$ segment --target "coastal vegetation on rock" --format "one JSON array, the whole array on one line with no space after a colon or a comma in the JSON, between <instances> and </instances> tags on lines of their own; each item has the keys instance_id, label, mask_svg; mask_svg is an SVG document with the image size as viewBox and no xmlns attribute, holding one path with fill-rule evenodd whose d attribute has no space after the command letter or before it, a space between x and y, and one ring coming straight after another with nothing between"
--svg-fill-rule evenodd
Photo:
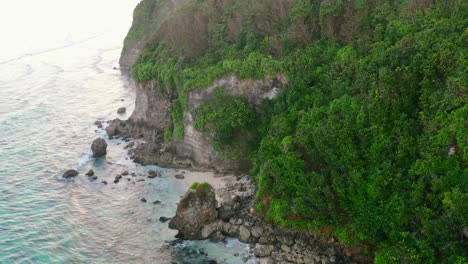
<instances>
[{"instance_id":1,"label":"coastal vegetation on rock","mask_svg":"<svg viewBox=\"0 0 468 264\"><path fill-rule=\"evenodd\" d=\"M194 112L195 128L211 135L214 146L220 151L225 151L227 146L248 146L236 150L253 161L252 173L258 184L258 210L268 220L283 226L331 234L351 249L360 247L378 263L468 263L466 230L468 225L468 172L466 167L468 151L468 88L468 2L459 0L337 1L296 0L284 14L276 14L278 1L259 1L254 4L243 1L220 1L225 4L215 12L211 9L220 5L207 1L191 1L191 7L179 10L174 19L181 23L183 16L212 16L208 27L204 28L208 41L195 52L184 47L190 43L172 42L161 37L149 43L133 67L133 77L140 83L156 81L161 93L176 93L177 100L172 109L173 131L164 132L165 141L183 140L184 114L188 109L189 91L200 89L229 74L246 79L261 79L281 72L289 78L288 87L273 100L266 100L254 108L246 98L227 95L221 91L211 100L200 105ZM344 22L356 26L347 28L348 32L339 31ZM232 21L242 21L242 26L234 27ZM172 29L170 36L183 38ZM251 17L247 9L258 13Z\"/></svg>"}]
</instances>

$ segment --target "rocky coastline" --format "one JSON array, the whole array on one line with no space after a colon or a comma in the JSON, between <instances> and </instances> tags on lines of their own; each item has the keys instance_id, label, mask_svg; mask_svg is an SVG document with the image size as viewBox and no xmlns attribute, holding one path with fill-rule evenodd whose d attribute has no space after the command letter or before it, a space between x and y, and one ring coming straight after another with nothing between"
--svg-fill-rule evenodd
<instances>
[{"instance_id":1,"label":"rocky coastline","mask_svg":"<svg viewBox=\"0 0 468 264\"><path fill-rule=\"evenodd\" d=\"M264 264L271 263L351 263L350 259L345 255L343 246L333 240L325 241L311 231L300 231L289 228L284 228L264 220L263 215L255 210L255 204L256 183L247 175L241 176L226 176L222 178L226 183L224 187L217 189L210 187L204 187L192 188L180 201L176 215L170 222L169 227L180 231L177 237L185 239L209 239L215 242L225 241L226 237L237 238L242 242L251 244L258 263Z\"/></svg>"}]
</instances>

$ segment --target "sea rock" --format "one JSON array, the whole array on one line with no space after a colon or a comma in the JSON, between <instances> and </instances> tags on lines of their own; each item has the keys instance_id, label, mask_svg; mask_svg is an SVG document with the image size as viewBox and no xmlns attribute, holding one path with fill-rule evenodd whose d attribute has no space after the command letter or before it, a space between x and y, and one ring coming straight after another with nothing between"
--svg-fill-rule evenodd
<instances>
[{"instance_id":1,"label":"sea rock","mask_svg":"<svg viewBox=\"0 0 468 264\"><path fill-rule=\"evenodd\" d=\"M77 171L73 169L69 169L71 170L67 170L63 175L64 178L73 178L77 176L79 174L78 171Z\"/></svg>"},{"instance_id":2,"label":"sea rock","mask_svg":"<svg viewBox=\"0 0 468 264\"><path fill-rule=\"evenodd\" d=\"M152 170L151 169L148 173L148 178L155 178L160 176L160 173L156 171Z\"/></svg>"},{"instance_id":3,"label":"sea rock","mask_svg":"<svg viewBox=\"0 0 468 264\"><path fill-rule=\"evenodd\" d=\"M106 141L102 138L97 138L99 139L94 140L91 147L92 152L94 157L101 157L106 155L107 153L107 145Z\"/></svg>"},{"instance_id":4,"label":"sea rock","mask_svg":"<svg viewBox=\"0 0 468 264\"><path fill-rule=\"evenodd\" d=\"M98 121L100 120L94 122L96 123L94 123L98 128L102 128L103 126L102 121Z\"/></svg>"},{"instance_id":5,"label":"sea rock","mask_svg":"<svg viewBox=\"0 0 468 264\"><path fill-rule=\"evenodd\" d=\"M211 238L210 241L217 243L218 242L223 242L227 239L226 238L222 233L223 232L218 231L214 233Z\"/></svg>"},{"instance_id":6,"label":"sea rock","mask_svg":"<svg viewBox=\"0 0 468 264\"><path fill-rule=\"evenodd\" d=\"M141 198L140 201L146 203L147 202L146 198Z\"/></svg>"},{"instance_id":7,"label":"sea rock","mask_svg":"<svg viewBox=\"0 0 468 264\"><path fill-rule=\"evenodd\" d=\"M163 223L168 222L166 221L172 220L170 219L172 218L168 217L161 216L159 219L160 222Z\"/></svg>"},{"instance_id":8,"label":"sea rock","mask_svg":"<svg viewBox=\"0 0 468 264\"><path fill-rule=\"evenodd\" d=\"M94 176L89 177L89 180L92 182L98 179L98 177L94 175Z\"/></svg>"},{"instance_id":9,"label":"sea rock","mask_svg":"<svg viewBox=\"0 0 468 264\"><path fill-rule=\"evenodd\" d=\"M274 250L274 246L272 245L266 245L256 244L254 250L254 252L255 256L260 257L266 257L270 256L273 250Z\"/></svg>"},{"instance_id":10,"label":"sea rock","mask_svg":"<svg viewBox=\"0 0 468 264\"><path fill-rule=\"evenodd\" d=\"M119 119L115 119L111 121L110 122L109 126L105 128L107 135L108 133L109 138L113 138L119 136L125 136L129 134L129 132L127 126L124 121L123 121Z\"/></svg>"},{"instance_id":11,"label":"sea rock","mask_svg":"<svg viewBox=\"0 0 468 264\"><path fill-rule=\"evenodd\" d=\"M201 231L203 227L216 221L217 217L217 202L214 189L210 184L201 184L195 189L190 189L182 198L177 208L176 215L169 223L169 228L178 230L180 235L181 236L187 239L201 239Z\"/></svg>"},{"instance_id":12,"label":"sea rock","mask_svg":"<svg viewBox=\"0 0 468 264\"><path fill-rule=\"evenodd\" d=\"M105 185L109 184L108 183L107 181L102 181L101 183Z\"/></svg>"},{"instance_id":13,"label":"sea rock","mask_svg":"<svg viewBox=\"0 0 468 264\"><path fill-rule=\"evenodd\" d=\"M133 140L132 142L131 142L124 147L124 149L128 149L134 147L135 143Z\"/></svg>"},{"instance_id":14,"label":"sea rock","mask_svg":"<svg viewBox=\"0 0 468 264\"><path fill-rule=\"evenodd\" d=\"M156 200L158 201L154 201L153 204L157 205L162 203L160 202L162 201Z\"/></svg>"},{"instance_id":15,"label":"sea rock","mask_svg":"<svg viewBox=\"0 0 468 264\"><path fill-rule=\"evenodd\" d=\"M126 176L130 174L129 173L128 171L125 171L121 173L122 176Z\"/></svg>"},{"instance_id":16,"label":"sea rock","mask_svg":"<svg viewBox=\"0 0 468 264\"><path fill-rule=\"evenodd\" d=\"M180 174L176 174L175 177L177 179L183 179L186 177L184 175Z\"/></svg>"},{"instance_id":17,"label":"sea rock","mask_svg":"<svg viewBox=\"0 0 468 264\"><path fill-rule=\"evenodd\" d=\"M86 174L86 176L91 177L95 174L93 170L91 168Z\"/></svg>"},{"instance_id":18,"label":"sea rock","mask_svg":"<svg viewBox=\"0 0 468 264\"><path fill-rule=\"evenodd\" d=\"M122 114L126 113L126 108L124 107L120 107L122 108L118 108L117 112L118 114Z\"/></svg>"},{"instance_id":19,"label":"sea rock","mask_svg":"<svg viewBox=\"0 0 468 264\"><path fill-rule=\"evenodd\" d=\"M115 180L119 180L122 179L122 175L117 175L116 177L115 175Z\"/></svg>"}]
</instances>

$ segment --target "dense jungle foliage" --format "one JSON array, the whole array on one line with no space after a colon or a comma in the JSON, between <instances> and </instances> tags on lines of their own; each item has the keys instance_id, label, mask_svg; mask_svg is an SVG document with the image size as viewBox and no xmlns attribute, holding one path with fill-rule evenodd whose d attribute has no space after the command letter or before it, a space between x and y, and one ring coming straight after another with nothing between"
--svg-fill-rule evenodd
<instances>
[{"instance_id":1,"label":"dense jungle foliage","mask_svg":"<svg viewBox=\"0 0 468 264\"><path fill-rule=\"evenodd\" d=\"M138 81L157 80L160 84L178 90L180 113L186 111L189 91L207 86L217 79L228 74L235 74L243 78L259 79L283 72L289 79L288 88L276 99L267 101L255 109L243 98L229 97L207 104L195 115L198 130L213 132L215 144L236 145L240 139L232 136L237 129L250 129L248 154L254 163L253 174L258 182L258 208L268 219L286 226L305 229L331 229L339 240L350 247L365 245L378 263L468 263L468 171L466 166L468 158L468 57L468 1L431 1L431 8L403 13L406 1L381 1L366 17L364 30L355 41L345 44L327 36L300 49L290 48L282 58L270 53L271 38L245 31L236 42L224 37L225 28L222 23L211 35L209 52L201 58L185 59L180 53L158 44L148 48L133 69L133 76ZM303 0L297 2L291 20L316 14L317 1ZM321 5L320 15L340 12L344 5L353 4L360 9L367 1L327 1L335 4Z\"/></svg>"}]
</instances>

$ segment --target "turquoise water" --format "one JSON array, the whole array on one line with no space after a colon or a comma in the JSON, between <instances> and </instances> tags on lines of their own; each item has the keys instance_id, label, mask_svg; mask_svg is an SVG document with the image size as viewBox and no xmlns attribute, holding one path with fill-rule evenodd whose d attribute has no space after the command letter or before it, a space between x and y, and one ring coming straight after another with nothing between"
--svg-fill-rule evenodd
<instances>
[{"instance_id":1,"label":"turquoise water","mask_svg":"<svg viewBox=\"0 0 468 264\"><path fill-rule=\"evenodd\" d=\"M129 161L122 146L126 143L115 139L109 142L109 153L105 159L92 159L89 147L93 139L106 134L93 125L94 121L117 118L116 109L125 106L131 114L135 95L132 81L116 69L123 39L131 23L132 10L138 1L68 1L46 0L31 8L34 12L24 15L24 0L20 0L11 5L5 1L0 4L0 15L10 15L9 25L0 19L0 29L7 43L1 44L0 59L0 263L202 263L214 259L221 263L241 263L249 247L235 241L224 244L215 244L205 241L189 242L173 247L167 245L176 233L158 221L160 216L173 216L179 198L189 187L165 173L172 171L152 166L140 166ZM125 170L143 175L150 169L162 171L164 177L137 182L140 176L112 184L113 177ZM65 181L61 176L65 169L76 168L82 173L75 180ZM82 174L92 168L100 179L92 183ZM161 205L152 205L155 200L163 201ZM200 250L206 252L208 256L196 253ZM241 257L233 257L234 253L241 253ZM107 180L109 185L102 184L101 180ZM142 196L149 202L141 203Z\"/></svg>"}]
</instances>

